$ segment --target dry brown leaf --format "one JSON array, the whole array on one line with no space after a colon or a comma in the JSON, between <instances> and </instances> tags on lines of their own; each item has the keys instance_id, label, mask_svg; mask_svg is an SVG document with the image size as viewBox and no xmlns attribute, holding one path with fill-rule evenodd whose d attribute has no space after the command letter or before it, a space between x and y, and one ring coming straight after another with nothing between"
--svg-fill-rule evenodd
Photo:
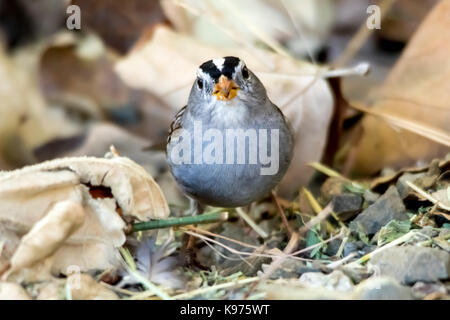
<instances>
[{"instance_id":1,"label":"dry brown leaf","mask_svg":"<svg viewBox=\"0 0 450 320\"><path fill-rule=\"evenodd\" d=\"M250 52L240 48L217 48L207 46L188 36L176 33L164 26L159 26L154 29L151 39L143 42L122 60L118 62L116 69L123 80L133 88L144 89L156 95L173 109L173 113L186 104L189 92L196 75L196 71L199 65L209 59L230 55L237 56L243 59L252 71L256 73L264 84L271 100L281 108L289 119L295 131L296 141L296 147L291 166L280 186L282 195L291 195L296 192L298 186L306 183L314 171L305 164L321 159L325 147L328 131L328 127L333 111L333 96L327 82L318 76L320 70L308 63L284 57L278 54L259 49L255 49Z\"/></svg>"},{"instance_id":2,"label":"dry brown leaf","mask_svg":"<svg viewBox=\"0 0 450 320\"><path fill-rule=\"evenodd\" d=\"M75 265L82 271L94 268L106 268L119 265L117 247L122 246L125 241L124 230L128 221L166 218L169 214L168 205L158 185L146 171L128 158L112 156L106 159L87 157L57 159L9 172L0 172L0 226L20 236L31 231L37 223L49 222L49 211L56 202L68 201L82 205L85 217L82 226L67 239L62 246L52 257L52 271L66 273L68 268ZM41 259L56 248L50 246L40 253ZM60 235L60 239L64 238L68 233ZM58 228L64 228L61 224Z\"/></svg>"},{"instance_id":3,"label":"dry brown leaf","mask_svg":"<svg viewBox=\"0 0 450 320\"><path fill-rule=\"evenodd\" d=\"M448 61L448 54L450 42L450 20L446 18L450 13L450 1L441 1L430 13L412 39L376 96L374 107L379 112L405 119L445 132L449 132L450 115L448 82L450 78L450 65ZM442 157L449 152L449 148L424 137L398 128L377 117L367 115L363 121L364 135L360 141L354 168L355 172L362 174L372 174L384 167L389 166L397 168L415 164L435 158Z\"/></svg>"},{"instance_id":4,"label":"dry brown leaf","mask_svg":"<svg viewBox=\"0 0 450 320\"><path fill-rule=\"evenodd\" d=\"M95 31L102 37L107 44L123 53L127 52L145 29L150 27L154 24L163 22L166 20L162 12L158 1L139 0L115 1L72 0L72 4L78 5L82 14L82 26Z\"/></svg>"},{"instance_id":5,"label":"dry brown leaf","mask_svg":"<svg viewBox=\"0 0 450 320\"><path fill-rule=\"evenodd\" d=\"M46 103L39 89L37 75L40 55L45 43L39 43L34 46L29 46L18 49L12 54L7 54L4 49L0 48L0 91L0 99L2 103L0 109L0 165L2 169L10 169L33 162L31 149L57 136L62 137L73 134L80 130L80 126L68 121L61 113L47 107Z\"/></svg>"},{"instance_id":6,"label":"dry brown leaf","mask_svg":"<svg viewBox=\"0 0 450 320\"><path fill-rule=\"evenodd\" d=\"M76 37L71 34L62 32L52 38L52 40L42 53L39 69L39 80L43 94L49 103L71 116L72 122L84 124L90 120L109 120L117 123L134 133L144 138L158 143L166 140L167 129L171 121L171 115L168 107L147 91L131 89L121 80L114 70L114 65L117 57L109 48L105 47L101 39L92 34Z\"/></svg>"}]
</instances>

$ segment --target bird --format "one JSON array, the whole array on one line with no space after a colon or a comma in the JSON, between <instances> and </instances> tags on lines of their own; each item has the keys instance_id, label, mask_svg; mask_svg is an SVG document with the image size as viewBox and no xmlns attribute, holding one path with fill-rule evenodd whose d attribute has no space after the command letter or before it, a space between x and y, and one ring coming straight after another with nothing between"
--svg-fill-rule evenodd
<instances>
[{"instance_id":1,"label":"bird","mask_svg":"<svg viewBox=\"0 0 450 320\"><path fill-rule=\"evenodd\" d=\"M282 112L268 97L265 87L255 74L247 68L245 62L237 57L227 56L206 61L197 68L197 76L191 88L187 104L177 112L170 126L166 152L170 170L176 182L183 192L198 206L210 206L228 208L243 207L268 195L276 186L284 176L291 162L294 146L294 138L292 129L287 119Z\"/></svg>"}]
</instances>

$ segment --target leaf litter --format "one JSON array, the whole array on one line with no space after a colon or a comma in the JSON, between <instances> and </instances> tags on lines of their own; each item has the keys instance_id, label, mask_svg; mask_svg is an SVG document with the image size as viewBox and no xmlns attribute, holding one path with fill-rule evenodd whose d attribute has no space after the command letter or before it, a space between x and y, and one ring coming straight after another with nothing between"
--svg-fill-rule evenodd
<instances>
[{"instance_id":1,"label":"leaf litter","mask_svg":"<svg viewBox=\"0 0 450 320\"><path fill-rule=\"evenodd\" d=\"M228 21L220 19L214 6L198 7L193 1L167 1L154 8L148 4L139 15L134 4L92 5L77 1L88 14L89 33L78 36L61 32L36 46L20 47L12 57L2 48L0 56L0 77L10 79L0 90L6 107L0 108L0 166L11 171L0 171L0 299L410 299L449 299L450 247L450 182L446 126L448 114L441 101L447 101L443 84L430 89L429 84L446 76L446 71L434 72L445 55L445 48L435 48L435 30L447 29L439 17L450 9L443 1L430 13L375 96L363 102L348 100L355 110L343 114L343 125L361 112L368 114L357 124L365 129L363 133L340 126L341 132L328 131L341 102L326 78L367 73L367 65L337 71L292 56L318 51L330 29L329 21L318 19L316 13L332 10L328 1L320 6L312 2L293 11L291 1L278 1L270 14L275 24L290 22L288 29L258 27L259 12L245 22L246 36L237 38ZM276 193L243 209L209 208L204 216L184 217L184 201L167 172L158 144L173 112L184 104L196 67L207 58L232 54L242 57L266 84L271 99L281 107L293 124L298 140L295 162ZM115 38L106 32L110 27L96 21L105 9L112 15L126 12L111 28L121 30L124 21L134 21L133 28ZM339 135L338 153L327 156L327 137ZM305 12L311 13L306 33L298 33ZM409 140L414 147L405 157L397 146ZM193 18L202 11L213 13L211 22ZM425 76L412 87L408 84L415 71ZM413 114L403 114L400 105L415 105ZM208 35L199 26L213 23L216 27ZM269 2L249 3L249 7L267 8ZM225 49L215 46L219 38L230 44ZM174 27L155 24L168 18ZM66 78L64 65L69 65L73 77ZM306 35L313 50L298 39ZM115 147L102 159L105 149L113 143ZM432 50L435 58L426 57L423 50ZM437 115L428 118L431 104ZM149 145L154 149L144 154L141 149ZM374 140L382 149L373 148ZM238 12L232 16L242 20Z\"/></svg>"}]
</instances>

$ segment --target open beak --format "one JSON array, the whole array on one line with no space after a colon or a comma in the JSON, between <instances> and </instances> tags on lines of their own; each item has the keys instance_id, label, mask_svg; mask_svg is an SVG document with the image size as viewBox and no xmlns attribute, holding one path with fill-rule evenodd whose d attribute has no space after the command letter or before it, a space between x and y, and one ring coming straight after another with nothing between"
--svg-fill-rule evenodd
<instances>
[{"instance_id":1,"label":"open beak","mask_svg":"<svg viewBox=\"0 0 450 320\"><path fill-rule=\"evenodd\" d=\"M235 82L224 75L221 75L217 83L214 88L213 94L218 100L225 101L229 101L236 97L237 93L239 89Z\"/></svg>"}]
</instances>

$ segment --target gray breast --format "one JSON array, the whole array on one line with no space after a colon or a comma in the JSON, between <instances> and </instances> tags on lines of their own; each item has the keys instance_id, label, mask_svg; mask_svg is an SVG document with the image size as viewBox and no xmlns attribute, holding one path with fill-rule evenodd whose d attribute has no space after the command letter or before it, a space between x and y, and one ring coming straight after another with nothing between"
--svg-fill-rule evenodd
<instances>
[{"instance_id":1,"label":"gray breast","mask_svg":"<svg viewBox=\"0 0 450 320\"><path fill-rule=\"evenodd\" d=\"M190 196L205 204L223 207L232 207L243 206L261 198L276 186L284 175L292 157L293 137L281 113L273 112L265 117L256 119L249 119L245 129L235 126L228 128L219 128L203 123L200 130L193 122L183 123L183 132L177 132L177 136L182 138L172 139L168 147L168 159L173 175L181 188Z\"/></svg>"}]
</instances>

